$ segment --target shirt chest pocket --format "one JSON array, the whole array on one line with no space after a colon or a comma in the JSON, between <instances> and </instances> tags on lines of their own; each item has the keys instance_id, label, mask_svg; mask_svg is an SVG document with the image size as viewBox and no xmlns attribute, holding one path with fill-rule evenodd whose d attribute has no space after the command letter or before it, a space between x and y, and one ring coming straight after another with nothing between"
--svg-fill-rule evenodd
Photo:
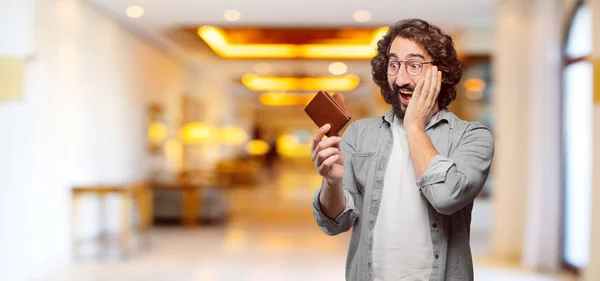
<instances>
[{"instance_id":1,"label":"shirt chest pocket","mask_svg":"<svg viewBox=\"0 0 600 281\"><path fill-rule=\"evenodd\" d=\"M372 165L374 164L375 154L374 152L367 152L365 153L353 153L351 161L352 161L352 168L355 179L357 189L362 195L368 183L369 176L373 171Z\"/></svg>"}]
</instances>

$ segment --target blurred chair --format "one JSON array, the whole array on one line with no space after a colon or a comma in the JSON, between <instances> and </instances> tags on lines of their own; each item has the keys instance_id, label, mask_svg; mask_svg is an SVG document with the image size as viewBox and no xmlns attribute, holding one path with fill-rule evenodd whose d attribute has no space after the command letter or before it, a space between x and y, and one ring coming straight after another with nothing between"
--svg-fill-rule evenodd
<instances>
[{"instance_id":1,"label":"blurred chair","mask_svg":"<svg viewBox=\"0 0 600 281\"><path fill-rule=\"evenodd\" d=\"M228 213L228 190L233 186L233 178L230 173L225 173L214 170L206 170L197 169L181 171L169 180L158 180L152 183L151 188L153 189L154 199L155 222L159 224L177 224L181 222L185 228L191 228L196 227L198 223L207 224L218 224L222 223L227 219Z\"/></svg>"},{"instance_id":2,"label":"blurred chair","mask_svg":"<svg viewBox=\"0 0 600 281\"><path fill-rule=\"evenodd\" d=\"M76 257L79 247L83 242L79 235L80 221L78 209L80 200L84 196L97 196L100 200L100 211L101 220L106 220L107 216L106 203L105 203L107 195L112 194L119 196L122 202L120 210L121 226L118 236L118 246L125 257L130 257L133 234L138 234L142 243L146 246L149 246L149 231L152 225L152 203L153 197L151 188L146 181L127 185L95 186L76 186L71 189L72 195L72 220L73 250ZM109 244L107 240L111 240L105 229L101 229L101 233L99 239L102 244ZM138 224L131 222L132 208L135 208L135 212L137 216ZM100 225L106 225L106 221L100 221Z\"/></svg>"},{"instance_id":3,"label":"blurred chair","mask_svg":"<svg viewBox=\"0 0 600 281\"><path fill-rule=\"evenodd\" d=\"M206 178L205 180L206 174L204 171L194 171L189 170L178 173L175 180L167 181L156 181L151 184L151 188L154 193L161 194L165 192L175 192L181 194L181 210L179 215L184 226L188 228L192 228L196 226L198 221L199 215L198 211L201 204L202 191L205 186ZM157 207L161 207L159 203Z\"/></svg>"}]
</instances>

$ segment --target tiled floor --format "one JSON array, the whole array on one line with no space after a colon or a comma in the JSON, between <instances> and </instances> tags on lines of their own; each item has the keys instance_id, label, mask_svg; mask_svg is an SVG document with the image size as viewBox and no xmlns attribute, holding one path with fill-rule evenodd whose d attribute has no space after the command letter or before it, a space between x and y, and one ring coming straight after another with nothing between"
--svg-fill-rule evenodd
<instances>
[{"instance_id":1,"label":"tiled floor","mask_svg":"<svg viewBox=\"0 0 600 281\"><path fill-rule=\"evenodd\" d=\"M97 261L80 261L47 280L65 281L76 280L96 281L105 280L125 281L144 280L152 281L189 280L223 281L238 280L258 281L301 280L344 280L344 263L348 236L329 237L322 234L317 229L285 227L281 228L261 226L261 227L239 226L188 231L177 229L157 229L153 234L153 244L150 251L140 253L134 258L128 261L113 260ZM476 260L476 280L493 281L515 280L548 281L564 280L557 277L538 275L513 268L492 264L482 260Z\"/></svg>"},{"instance_id":2,"label":"tiled floor","mask_svg":"<svg viewBox=\"0 0 600 281\"><path fill-rule=\"evenodd\" d=\"M324 234L313 224L310 206L312 194L320 179L310 172L297 171L283 173L277 181L259 186L239 189L229 195L232 209L232 218L227 225L186 230L178 228L158 228L153 230L151 248L136 254L131 260L98 260L78 261L44 280L70 281L121 280L125 281L200 280L212 281L237 280L259 281L282 280L344 280L344 268L349 232L332 238ZM490 281L511 280L554 281L565 280L557 277L538 275L507 266L503 266L489 262L485 258L488 248L487 241L489 225L490 205L486 202L478 202L474 215L473 251L476 258L476 280Z\"/></svg>"}]
</instances>

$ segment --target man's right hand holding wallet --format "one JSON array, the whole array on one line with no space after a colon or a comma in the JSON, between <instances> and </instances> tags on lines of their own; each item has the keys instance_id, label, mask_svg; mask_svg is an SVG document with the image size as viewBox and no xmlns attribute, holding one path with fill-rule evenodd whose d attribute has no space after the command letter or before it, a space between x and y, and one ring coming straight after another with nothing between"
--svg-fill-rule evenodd
<instances>
[{"instance_id":1,"label":"man's right hand holding wallet","mask_svg":"<svg viewBox=\"0 0 600 281\"><path fill-rule=\"evenodd\" d=\"M344 172L343 163L343 154L340 148L341 137L334 136L323 139L331 127L328 123L320 128L315 135L313 141L313 145L311 149L312 161L319 174L323 177L323 186L319 197L319 201L322 211L329 217L333 219L337 217L344 210L346 205L342 182Z\"/></svg>"}]
</instances>

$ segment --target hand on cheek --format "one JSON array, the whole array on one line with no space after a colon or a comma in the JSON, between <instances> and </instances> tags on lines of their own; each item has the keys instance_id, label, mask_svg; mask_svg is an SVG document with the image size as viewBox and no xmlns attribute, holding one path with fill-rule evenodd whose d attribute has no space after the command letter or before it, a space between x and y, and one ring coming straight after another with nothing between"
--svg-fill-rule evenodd
<instances>
[{"instance_id":1,"label":"hand on cheek","mask_svg":"<svg viewBox=\"0 0 600 281\"><path fill-rule=\"evenodd\" d=\"M425 78L419 81L414 91L411 99L408 105L404 119L404 125L407 129L408 127L423 129L431 117L438 111L437 100L440 91L442 78L442 73L438 70L437 66L433 66L432 69L427 70Z\"/></svg>"}]
</instances>

